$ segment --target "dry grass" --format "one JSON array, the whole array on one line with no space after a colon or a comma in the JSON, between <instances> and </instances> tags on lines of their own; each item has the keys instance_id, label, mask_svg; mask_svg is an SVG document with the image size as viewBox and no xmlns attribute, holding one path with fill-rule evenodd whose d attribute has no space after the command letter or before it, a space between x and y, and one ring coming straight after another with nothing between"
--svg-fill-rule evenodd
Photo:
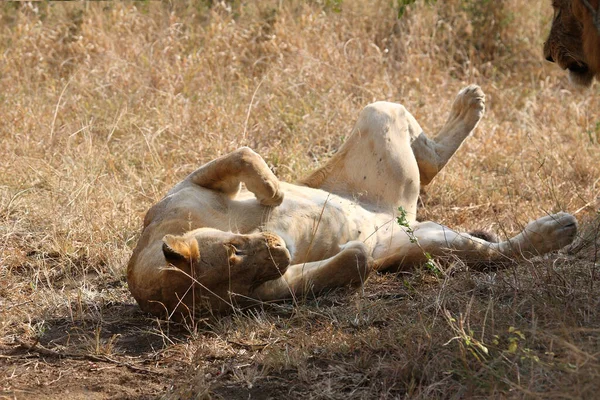
<instances>
[{"instance_id":1,"label":"dry grass","mask_svg":"<svg viewBox=\"0 0 600 400\"><path fill-rule=\"evenodd\" d=\"M238 398L553 398L593 398L600 389L600 239L600 92L597 84L585 92L570 87L563 72L544 62L540 51L552 15L547 1L417 1L397 20L399 5L410 2L339 0L227 2L73 3L2 3L0 15L0 283L0 397L13 398ZM409 275L372 277L362 292L341 291L298 305L286 304L198 322L196 327L180 327L150 319L138 311L127 291L123 270L138 235L143 213L178 180L201 163L246 144L261 153L281 179L292 180L305 175L333 153L348 133L360 108L374 100L402 101L429 133L441 126L457 90L471 82L480 84L488 96L488 112L480 128L424 193L420 216L458 228L483 228L511 235L530 219L562 209L576 214L581 224L581 238L567 251L498 271L478 272L452 262L442 274L420 269Z\"/></svg>"}]
</instances>

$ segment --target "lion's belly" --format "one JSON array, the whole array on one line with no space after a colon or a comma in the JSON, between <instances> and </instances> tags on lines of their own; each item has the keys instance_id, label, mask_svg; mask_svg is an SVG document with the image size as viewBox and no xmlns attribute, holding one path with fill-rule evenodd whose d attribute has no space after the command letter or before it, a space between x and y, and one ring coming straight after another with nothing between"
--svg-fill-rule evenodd
<instances>
[{"instance_id":1,"label":"lion's belly","mask_svg":"<svg viewBox=\"0 0 600 400\"><path fill-rule=\"evenodd\" d=\"M253 222L262 229L274 232L284 239L292 257L292 263L299 263L325 259L338 253L341 246L352 240L362 240L372 249L375 245L376 231L392 217L373 212L352 201L321 190L282 183L285 194L283 203L279 207L269 208L259 206L252 194L244 191L230 204L235 214L246 213L246 215L257 214L257 220ZM249 208L262 208L261 213L250 212Z\"/></svg>"}]
</instances>

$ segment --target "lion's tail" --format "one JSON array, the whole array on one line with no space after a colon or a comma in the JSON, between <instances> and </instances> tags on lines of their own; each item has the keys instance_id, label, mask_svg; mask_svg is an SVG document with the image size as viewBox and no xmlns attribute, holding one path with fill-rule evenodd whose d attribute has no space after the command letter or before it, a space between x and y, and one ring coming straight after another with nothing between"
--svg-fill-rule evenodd
<instances>
[{"instance_id":1,"label":"lion's tail","mask_svg":"<svg viewBox=\"0 0 600 400\"><path fill-rule=\"evenodd\" d=\"M482 239L488 242L495 243L499 241L497 236L493 233L481 230L476 230L468 233L468 234L477 238Z\"/></svg>"}]
</instances>

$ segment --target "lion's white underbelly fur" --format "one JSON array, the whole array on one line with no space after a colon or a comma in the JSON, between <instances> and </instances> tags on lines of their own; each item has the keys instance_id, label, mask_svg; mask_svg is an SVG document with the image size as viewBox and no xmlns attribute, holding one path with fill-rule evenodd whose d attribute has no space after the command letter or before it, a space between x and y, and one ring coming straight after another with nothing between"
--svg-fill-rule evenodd
<instances>
[{"instance_id":1,"label":"lion's white underbelly fur","mask_svg":"<svg viewBox=\"0 0 600 400\"><path fill-rule=\"evenodd\" d=\"M228 204L227 223L232 230L237 226L249 231L261 230L274 232L283 238L292 257L292 263L304 262L324 259L338 253L343 245L350 241L356 240L363 241L371 251L376 247L381 231L389 229L389 225L395 220L392 214L370 209L352 200L321 190L281 182L281 189L285 194L282 204L273 208L260 206L253 193L243 190Z\"/></svg>"}]
</instances>

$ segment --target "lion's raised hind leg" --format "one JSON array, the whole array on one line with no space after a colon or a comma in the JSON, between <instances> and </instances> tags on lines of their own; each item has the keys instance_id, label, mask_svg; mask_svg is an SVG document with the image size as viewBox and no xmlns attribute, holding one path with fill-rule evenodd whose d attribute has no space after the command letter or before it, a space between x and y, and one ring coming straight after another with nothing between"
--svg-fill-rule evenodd
<instances>
[{"instance_id":1,"label":"lion's raised hind leg","mask_svg":"<svg viewBox=\"0 0 600 400\"><path fill-rule=\"evenodd\" d=\"M279 189L279 181L266 164L262 157L248 147L242 147L233 152L209 162L192 173L182 182L173 188L170 193L176 192L189 181L202 187L220 192L232 198L239 192L241 181L245 184L248 190L253 193L262 205L269 206L275 206L281 204L284 195Z\"/></svg>"},{"instance_id":2,"label":"lion's raised hind leg","mask_svg":"<svg viewBox=\"0 0 600 400\"><path fill-rule=\"evenodd\" d=\"M302 182L308 186L325 190L347 198L351 198L359 203L368 204L392 213L400 206L405 209L410 220L415 220L419 187L419 169L411 147L411 141L416 122L410 113L400 104L385 102L376 102L365 107L360 113L350 136L334 156Z\"/></svg>"},{"instance_id":3,"label":"lion's raised hind leg","mask_svg":"<svg viewBox=\"0 0 600 400\"><path fill-rule=\"evenodd\" d=\"M480 87L472 85L462 90L455 100L447 122L434 139L429 139L415 119L402 105L385 102L377 102L369 105L361 111L351 135L336 154L324 165L301 182L307 186L318 188L343 196L356 198L360 202L369 203L394 213L400 205L406 211L409 222L416 219L416 207L420 184L427 185L445 165L476 126L485 111L485 97Z\"/></svg>"},{"instance_id":4,"label":"lion's raised hind leg","mask_svg":"<svg viewBox=\"0 0 600 400\"><path fill-rule=\"evenodd\" d=\"M470 133L474 130L485 111L485 95L479 86L471 85L461 90L454 101L447 121L435 138L430 139L422 132L411 144L419 168L420 176L422 186L428 184L447 163Z\"/></svg>"}]
</instances>

